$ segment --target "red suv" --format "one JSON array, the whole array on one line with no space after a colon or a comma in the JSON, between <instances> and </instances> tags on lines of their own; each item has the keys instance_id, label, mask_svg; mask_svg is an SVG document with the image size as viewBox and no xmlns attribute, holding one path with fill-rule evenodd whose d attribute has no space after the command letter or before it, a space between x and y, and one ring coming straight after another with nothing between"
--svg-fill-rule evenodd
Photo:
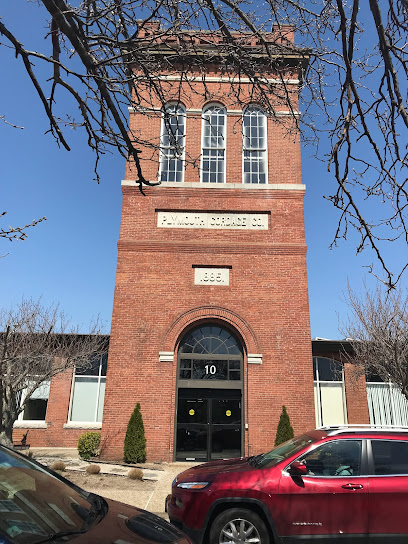
<instances>
[{"instance_id":1,"label":"red suv","mask_svg":"<svg viewBox=\"0 0 408 544\"><path fill-rule=\"evenodd\" d=\"M172 484L172 493L167 499L167 509L171 522L182 529L198 544L262 544L295 543L311 540L321 544L343 542L362 543L408 543L408 429L347 426L318 429L289 440L267 453L246 458L231 459L206 463L189 469L179 474Z\"/></svg>"}]
</instances>

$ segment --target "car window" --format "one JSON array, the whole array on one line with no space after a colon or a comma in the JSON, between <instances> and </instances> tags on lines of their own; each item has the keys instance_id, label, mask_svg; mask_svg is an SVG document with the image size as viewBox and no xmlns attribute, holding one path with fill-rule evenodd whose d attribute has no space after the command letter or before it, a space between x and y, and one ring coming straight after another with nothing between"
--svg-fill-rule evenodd
<instances>
[{"instance_id":1,"label":"car window","mask_svg":"<svg viewBox=\"0 0 408 544\"><path fill-rule=\"evenodd\" d=\"M281 461L302 450L302 449L316 441L317 439L307 433L284 442L267 453L261 454L249 459L251 465L256 468L269 468L274 466Z\"/></svg>"},{"instance_id":2,"label":"car window","mask_svg":"<svg viewBox=\"0 0 408 544\"><path fill-rule=\"evenodd\" d=\"M303 462L306 466L308 475L313 476L346 477L344 476L359 476L361 471L361 456L362 444L360 440L335 440L326 443L314 449L297 460Z\"/></svg>"},{"instance_id":3,"label":"car window","mask_svg":"<svg viewBox=\"0 0 408 544\"><path fill-rule=\"evenodd\" d=\"M384 440L372 440L371 443L373 455L374 467L374 474L378 475L403 474L408 474L408 441Z\"/></svg>"},{"instance_id":4,"label":"car window","mask_svg":"<svg viewBox=\"0 0 408 544\"><path fill-rule=\"evenodd\" d=\"M12 451L0 448L0 543L5 536L7 542L18 544L33 544L56 532L80 530L91 511L91 503L75 489L50 474L39 466L13 453Z\"/></svg>"}]
</instances>

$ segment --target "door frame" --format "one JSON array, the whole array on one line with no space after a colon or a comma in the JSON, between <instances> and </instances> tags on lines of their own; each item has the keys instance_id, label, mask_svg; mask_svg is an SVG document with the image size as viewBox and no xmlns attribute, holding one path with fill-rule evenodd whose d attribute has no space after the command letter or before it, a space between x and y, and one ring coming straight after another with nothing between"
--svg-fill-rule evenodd
<instances>
[{"instance_id":1,"label":"door frame","mask_svg":"<svg viewBox=\"0 0 408 544\"><path fill-rule=\"evenodd\" d=\"M176 384L176 389L174 411L173 442L173 460L176 461L177 453L177 428L178 418L177 414L179 395L179 390L186 390L186 389L207 391L206 396L212 390L224 390L227 396L233 391L240 392L241 408L241 457L245 451L245 432L246 428L245 414L246 412L245 407L246 403L244 383L244 369L245 353L244 344L239 334L225 323L218 321L203 321L205 322L195 323L183 331L177 351ZM187 335L196 329L208 326L218 327L227 331L233 336L240 349L240 355L226 354L202 354L196 353L182 354L180 347ZM180 378L181 360L186 359L214 360L240 360L240 380L196 379L184 379Z\"/></svg>"},{"instance_id":2,"label":"door frame","mask_svg":"<svg viewBox=\"0 0 408 544\"><path fill-rule=\"evenodd\" d=\"M212 443L212 433L213 425L219 425L212 423L212 400L239 400L241 404L240 410L241 414L240 423L240 449L239 458L244 450L244 423L243 419L244 413L244 406L242 390L237 388L233 389L229 388L228 389L201 387L203 388L185 388L181 387L177 389L176 402L176 415L175 422L174 445L174 461L177 461L177 430L178 425L177 414L178 405L180 397L179 392L183 391L182 397L188 399L205 399L208 401L207 406L207 453L204 462L211 461ZM203 462L203 459L198 459L197 462ZM178 460L180 463L187 460Z\"/></svg>"}]
</instances>

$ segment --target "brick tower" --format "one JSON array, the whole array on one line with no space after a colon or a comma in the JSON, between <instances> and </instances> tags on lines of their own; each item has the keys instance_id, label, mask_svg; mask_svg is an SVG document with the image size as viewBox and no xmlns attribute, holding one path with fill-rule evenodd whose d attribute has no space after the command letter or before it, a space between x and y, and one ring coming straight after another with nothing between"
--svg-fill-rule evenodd
<instances>
[{"instance_id":1,"label":"brick tower","mask_svg":"<svg viewBox=\"0 0 408 544\"><path fill-rule=\"evenodd\" d=\"M188 76L180 63L168 70L164 61L158 75L165 94L165 105L146 96L146 104L130 111L130 129L150 143L143 151L143 169L146 179L162 181L159 186L145 188L143 195L135 182L134 166L128 161L123 188L123 204L102 435L105 458L121 458L127 423L136 403L140 402L146 432L148 461L192 460L197 461L260 453L272 447L283 404L287 409L296 433L314 426L313 382L308 300L300 146L294 119L286 102L275 99L274 116L267 112L249 77L237 77L215 58L203 63L199 51L209 50L219 37L204 32L184 37L196 45L188 60ZM289 28L284 28L288 54L278 61L284 69L278 74L266 70L263 77L278 88L284 76L285 92L291 96L291 107L296 109L301 67ZM163 60L175 49L160 41L152 54ZM248 58L261 55L257 40L247 37ZM265 37L276 42L276 33Z\"/></svg>"}]
</instances>

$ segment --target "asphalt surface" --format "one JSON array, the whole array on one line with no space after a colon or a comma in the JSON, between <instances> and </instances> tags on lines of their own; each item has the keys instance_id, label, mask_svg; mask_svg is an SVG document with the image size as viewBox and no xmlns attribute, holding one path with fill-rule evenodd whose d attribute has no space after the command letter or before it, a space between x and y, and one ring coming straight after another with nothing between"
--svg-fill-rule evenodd
<instances>
[{"instance_id":1,"label":"asphalt surface","mask_svg":"<svg viewBox=\"0 0 408 544\"><path fill-rule=\"evenodd\" d=\"M179 462L175 463L145 464L134 465L107 463L95 461L100 468L100 475L104 474L118 476L118 484L110 487L108 483L98 488L98 483L102 482L100 477L96 481L91 475L88 480L82 487L107 497L148 510L168 519L164 511L165 499L170 492L172 481L178 474L187 468L195 465L197 463L187 463ZM62 461L66 466L66 476L69 480L69 472L84 473L90 463L80 459L76 448L30 448L35 460L49 467L56 461ZM132 467L139 467L143 472L143 480L150 485L139 485L134 492L129 492L128 486L121 485L121 477L126 477Z\"/></svg>"}]
</instances>

